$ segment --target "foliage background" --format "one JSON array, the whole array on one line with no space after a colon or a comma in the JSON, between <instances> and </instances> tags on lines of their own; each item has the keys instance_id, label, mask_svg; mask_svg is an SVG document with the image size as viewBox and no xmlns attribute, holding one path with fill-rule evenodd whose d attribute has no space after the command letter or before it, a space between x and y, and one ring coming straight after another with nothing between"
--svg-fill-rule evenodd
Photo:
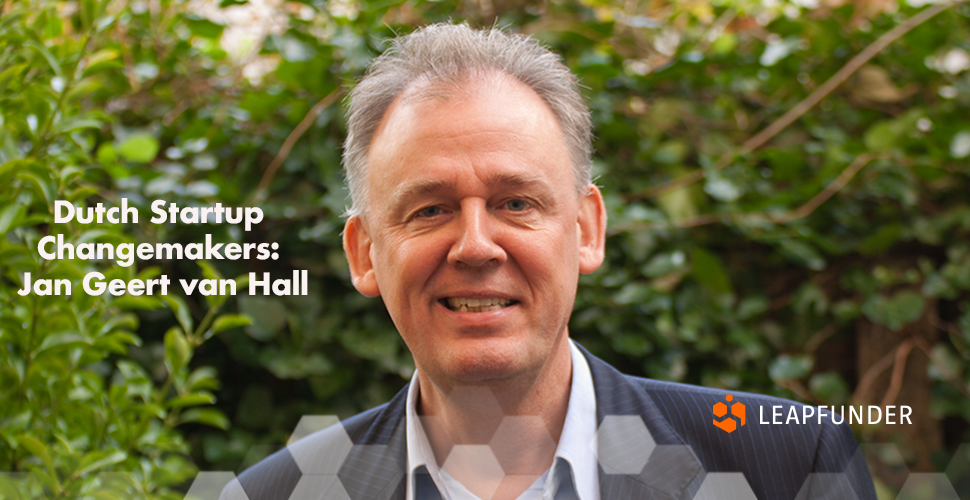
<instances>
[{"instance_id":1,"label":"foliage background","mask_svg":"<svg viewBox=\"0 0 970 500\"><path fill-rule=\"evenodd\" d=\"M532 34L558 52L582 80L596 125L596 174L608 200L610 223L607 263L583 280L570 328L573 338L629 374L785 396L815 404L892 404L913 406L914 426L856 427L882 498L892 498L912 471L948 470L962 498L970 498L970 434L970 165L970 4L897 3L890 0L715 1L489 0L333 1L7 0L0 4L0 302L0 469L0 495L178 498L197 470L240 470L282 446L302 414L350 415L388 400L410 377L414 365L380 301L363 298L351 287L339 237L346 202L339 161L345 127L339 101L389 37L425 23L451 19ZM35 253L38 238L59 232L76 241L199 242L208 231L219 241L280 242L278 261L156 261L125 269L108 262L44 261ZM311 271L310 296L205 298L86 297L78 279L93 269L115 278L164 274L177 278L269 272L286 277L294 268ZM160 197L184 205L260 205L268 218L248 234L226 226L53 224L52 199L115 203L124 196L148 214L147 202ZM76 281L72 297L18 297L24 273ZM871 60L849 62L869 49Z\"/></svg>"}]
</instances>

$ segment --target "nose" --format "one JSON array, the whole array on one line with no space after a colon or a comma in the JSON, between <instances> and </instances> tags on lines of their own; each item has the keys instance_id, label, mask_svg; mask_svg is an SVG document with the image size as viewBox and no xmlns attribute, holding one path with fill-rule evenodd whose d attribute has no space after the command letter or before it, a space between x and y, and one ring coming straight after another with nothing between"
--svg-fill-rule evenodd
<instances>
[{"instance_id":1,"label":"nose","mask_svg":"<svg viewBox=\"0 0 970 500\"><path fill-rule=\"evenodd\" d=\"M458 222L458 235L448 255L448 263L453 264L462 264L475 267L504 263L507 255L503 247L494 241L494 233L497 228L483 200L466 200L462 204Z\"/></svg>"}]
</instances>

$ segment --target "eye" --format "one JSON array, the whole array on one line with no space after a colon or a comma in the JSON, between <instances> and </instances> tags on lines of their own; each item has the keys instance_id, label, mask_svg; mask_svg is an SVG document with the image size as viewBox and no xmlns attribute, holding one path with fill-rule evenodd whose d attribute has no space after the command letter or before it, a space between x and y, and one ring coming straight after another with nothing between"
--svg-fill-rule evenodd
<instances>
[{"instance_id":1,"label":"eye","mask_svg":"<svg viewBox=\"0 0 970 500\"><path fill-rule=\"evenodd\" d=\"M428 218L434 217L442 213L441 207L437 206L430 206L419 210L416 214L417 217Z\"/></svg>"},{"instance_id":2,"label":"eye","mask_svg":"<svg viewBox=\"0 0 970 500\"><path fill-rule=\"evenodd\" d=\"M506 202L506 207L510 210L515 212L522 211L527 209L531 206L527 201L520 199L513 199Z\"/></svg>"}]
</instances>

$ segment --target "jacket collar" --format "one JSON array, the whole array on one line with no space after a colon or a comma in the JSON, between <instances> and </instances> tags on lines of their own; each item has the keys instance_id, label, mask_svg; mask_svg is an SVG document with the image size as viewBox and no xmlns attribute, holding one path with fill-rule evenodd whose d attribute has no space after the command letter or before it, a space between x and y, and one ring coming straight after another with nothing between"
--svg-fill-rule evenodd
<instances>
[{"instance_id":1,"label":"jacket collar","mask_svg":"<svg viewBox=\"0 0 970 500\"><path fill-rule=\"evenodd\" d=\"M641 446L630 449L605 449L616 442L608 437L600 443L601 455L623 453L624 460L646 464L639 473L625 474L611 466L612 460L600 460L599 475L601 500L617 500L635 498L664 500L680 498L688 487L695 483L702 471L701 463L660 412L647 392L636 379L624 375L580 346L581 351L588 361L596 394L597 420L602 435L604 419L619 416L640 416L655 447ZM366 414L346 420L344 425L354 444L338 474L351 499L404 500L407 463L405 412L407 389L407 385L386 405L371 416ZM371 418L357 420L365 415Z\"/></svg>"},{"instance_id":2,"label":"jacket collar","mask_svg":"<svg viewBox=\"0 0 970 500\"><path fill-rule=\"evenodd\" d=\"M644 380L626 376L580 347L589 362L596 395L599 451L600 457L599 475L601 500L615 500L631 498L646 499L679 499L689 486L693 486L702 470L700 461L659 410L647 391L641 384ZM650 437L634 438L630 434L633 430L625 423L628 416L640 416ZM638 473L625 473L637 468L641 464L645 464ZM610 421L603 425L609 416Z\"/></svg>"}]
</instances>

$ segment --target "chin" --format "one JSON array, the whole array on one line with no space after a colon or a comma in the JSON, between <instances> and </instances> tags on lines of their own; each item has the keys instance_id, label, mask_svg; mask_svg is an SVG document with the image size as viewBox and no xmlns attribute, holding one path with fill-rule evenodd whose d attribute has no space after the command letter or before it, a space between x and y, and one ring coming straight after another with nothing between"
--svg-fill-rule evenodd
<instances>
[{"instance_id":1,"label":"chin","mask_svg":"<svg viewBox=\"0 0 970 500\"><path fill-rule=\"evenodd\" d=\"M521 358L525 346L519 348L506 342L503 346L490 345L464 346L464 348L451 350L448 364L447 375L455 381L473 384L508 379L522 372L526 361Z\"/></svg>"}]
</instances>

